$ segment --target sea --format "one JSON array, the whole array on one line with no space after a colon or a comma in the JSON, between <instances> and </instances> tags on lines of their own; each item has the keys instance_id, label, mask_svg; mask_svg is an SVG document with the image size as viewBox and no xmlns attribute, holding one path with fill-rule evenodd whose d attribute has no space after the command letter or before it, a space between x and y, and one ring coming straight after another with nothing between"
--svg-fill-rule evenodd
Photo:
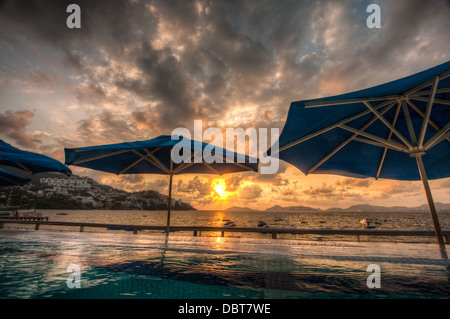
<instances>
[{"instance_id":1,"label":"sea","mask_svg":"<svg viewBox=\"0 0 450 319\"><path fill-rule=\"evenodd\" d=\"M234 222L236 227L256 227L261 222L267 223L268 227L281 228L308 229L342 229L347 230L362 229L361 220L365 218L372 218L378 230L434 230L430 213L425 211L417 212L335 212L313 211L254 211L194 210L192 211L171 211L170 226L206 226L221 227L228 222ZM167 219L167 211L117 210L36 210L51 221L78 222L95 223L137 225L165 226ZM355 236L337 235L316 235L278 234L277 239L322 240L355 240ZM435 242L435 237L360 236L360 240L367 241L422 242ZM263 238L271 238L271 234L257 233L225 232L225 236L240 238L244 237L265 239ZM442 230L450 230L450 212L439 212L438 216ZM79 227L53 226L46 226L42 225L40 230L67 231L79 231ZM128 231L123 230L100 228L91 228L85 227L83 231L121 233ZM143 230L138 233L144 235L162 235L162 231ZM5 224L5 227L34 229L34 225L11 225ZM179 231L170 234L174 236L192 236L192 232ZM201 236L208 236L215 237L221 234L217 232L202 232Z\"/></svg>"}]
</instances>

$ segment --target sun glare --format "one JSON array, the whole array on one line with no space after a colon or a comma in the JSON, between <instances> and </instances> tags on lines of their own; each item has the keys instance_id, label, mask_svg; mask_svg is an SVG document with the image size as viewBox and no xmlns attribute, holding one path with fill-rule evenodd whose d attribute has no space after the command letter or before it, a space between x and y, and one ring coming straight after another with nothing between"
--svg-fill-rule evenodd
<instances>
[{"instance_id":1,"label":"sun glare","mask_svg":"<svg viewBox=\"0 0 450 319\"><path fill-rule=\"evenodd\" d=\"M220 198L221 199L225 199L228 197L228 193L226 190L226 184L224 179L215 179L214 181L213 179L211 186L214 191Z\"/></svg>"}]
</instances>

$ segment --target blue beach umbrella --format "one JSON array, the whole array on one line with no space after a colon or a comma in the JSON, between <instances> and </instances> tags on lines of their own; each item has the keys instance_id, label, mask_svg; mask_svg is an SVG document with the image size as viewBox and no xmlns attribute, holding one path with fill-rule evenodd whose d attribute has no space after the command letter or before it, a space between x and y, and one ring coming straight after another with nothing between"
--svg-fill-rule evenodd
<instances>
[{"instance_id":1,"label":"blue beach umbrella","mask_svg":"<svg viewBox=\"0 0 450 319\"><path fill-rule=\"evenodd\" d=\"M30 179L10 172L1 168L0 169L0 187L17 186L22 186L29 182L31 180Z\"/></svg>"},{"instance_id":2,"label":"blue beach umbrella","mask_svg":"<svg viewBox=\"0 0 450 319\"><path fill-rule=\"evenodd\" d=\"M78 166L116 174L165 174L170 176L167 223L167 236L170 230L170 217L173 175L184 174L223 174L247 171L258 171L258 159L236 153L203 142L195 141L180 136L162 135L150 140L76 148L65 148L66 164ZM186 160L173 160L172 150ZM174 149L175 145L179 148L180 144L186 147L182 150Z\"/></svg>"},{"instance_id":3,"label":"blue beach umbrella","mask_svg":"<svg viewBox=\"0 0 450 319\"><path fill-rule=\"evenodd\" d=\"M8 166L20 169L32 174L44 172L59 172L69 175L73 174L67 166L56 160L50 157L37 153L22 150L12 146L0 139L0 165Z\"/></svg>"},{"instance_id":4,"label":"blue beach umbrella","mask_svg":"<svg viewBox=\"0 0 450 319\"><path fill-rule=\"evenodd\" d=\"M450 61L410 76L374 87L341 95L318 99L292 102L285 125L279 139L279 148L268 150L269 154L278 152L279 157L300 169L304 174L334 174L359 178L373 177L400 180L422 180L439 244L443 244L442 234L428 180L450 177Z\"/></svg>"}]
</instances>

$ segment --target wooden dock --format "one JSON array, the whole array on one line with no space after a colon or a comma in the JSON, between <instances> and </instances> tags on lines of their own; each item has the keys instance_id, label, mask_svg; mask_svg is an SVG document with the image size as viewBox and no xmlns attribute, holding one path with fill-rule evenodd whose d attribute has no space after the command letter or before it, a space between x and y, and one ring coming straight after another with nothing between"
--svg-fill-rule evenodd
<instances>
[{"instance_id":1,"label":"wooden dock","mask_svg":"<svg viewBox=\"0 0 450 319\"><path fill-rule=\"evenodd\" d=\"M361 236L396 236L419 237L435 237L435 231L415 230L385 230L363 229L348 230L332 229L306 229L284 228L274 228L270 227L266 228L250 227L224 227L202 226L171 226L169 231L181 231L192 232L194 236L201 236L202 232L219 232L221 237L224 237L226 232L249 233L261 233L271 235L272 239L277 239L277 234L318 235L345 235L356 236L358 242ZM0 219L0 229L4 228L4 224L10 224L35 225L34 229L38 231L41 225L72 227L78 227L80 232L83 232L85 228L110 228L120 230L132 230L135 235L142 230L166 231L166 226L140 225L118 224L91 223L77 222L65 222L59 221L37 220L8 219ZM450 230L444 230L442 233L445 239L445 243L449 245Z\"/></svg>"},{"instance_id":2,"label":"wooden dock","mask_svg":"<svg viewBox=\"0 0 450 319\"><path fill-rule=\"evenodd\" d=\"M13 221L20 220L37 221L48 221L48 217L34 216L13 217L10 216L0 216L0 223L2 223L2 220L15 220Z\"/></svg>"}]
</instances>

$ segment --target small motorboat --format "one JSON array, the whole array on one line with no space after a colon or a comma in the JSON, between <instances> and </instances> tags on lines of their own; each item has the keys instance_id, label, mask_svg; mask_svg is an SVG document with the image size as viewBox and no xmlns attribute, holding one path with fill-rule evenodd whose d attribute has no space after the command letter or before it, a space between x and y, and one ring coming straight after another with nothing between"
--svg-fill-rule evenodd
<instances>
[{"instance_id":1,"label":"small motorboat","mask_svg":"<svg viewBox=\"0 0 450 319\"><path fill-rule=\"evenodd\" d=\"M119 228L108 227L107 230L120 231L126 231L131 232L133 231L134 233L135 229ZM142 231L142 229L138 229L135 231Z\"/></svg>"},{"instance_id":2,"label":"small motorboat","mask_svg":"<svg viewBox=\"0 0 450 319\"><path fill-rule=\"evenodd\" d=\"M365 218L360 221L361 225L365 228L375 228L376 226L373 220L371 219Z\"/></svg>"},{"instance_id":3,"label":"small motorboat","mask_svg":"<svg viewBox=\"0 0 450 319\"><path fill-rule=\"evenodd\" d=\"M269 227L269 225L263 221L259 221L257 225L257 227L261 228L265 228Z\"/></svg>"},{"instance_id":4,"label":"small motorboat","mask_svg":"<svg viewBox=\"0 0 450 319\"><path fill-rule=\"evenodd\" d=\"M237 225L233 222L231 221L230 221L226 223L222 226L225 227L233 227Z\"/></svg>"}]
</instances>

